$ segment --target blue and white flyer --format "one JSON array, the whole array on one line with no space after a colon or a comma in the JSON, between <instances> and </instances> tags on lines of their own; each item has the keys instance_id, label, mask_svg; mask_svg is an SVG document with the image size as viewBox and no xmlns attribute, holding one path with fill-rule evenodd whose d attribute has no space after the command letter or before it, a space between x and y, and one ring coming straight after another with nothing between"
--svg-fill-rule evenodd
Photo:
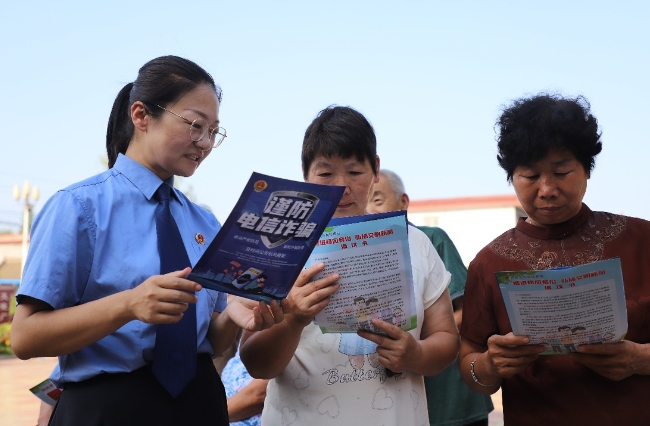
<instances>
[{"instance_id":1,"label":"blue and white flyer","mask_svg":"<svg viewBox=\"0 0 650 426\"><path fill-rule=\"evenodd\" d=\"M560 355L577 351L577 347L584 344L614 343L623 339L627 331L627 314L620 258L613 258L572 267L545 270L504 271L495 273L514 335L528 335L531 344L543 344L546 348L542 355Z\"/></svg>"},{"instance_id":2,"label":"blue and white flyer","mask_svg":"<svg viewBox=\"0 0 650 426\"><path fill-rule=\"evenodd\" d=\"M332 219L322 235L308 262L309 265L321 262L325 263L325 269L313 279L336 272L340 274L340 287L331 297L329 304L316 316L314 321L321 329L322 333L354 333L361 328L381 334L379 329L374 328L371 323L372 318L380 318L407 331L415 328L417 324L408 238L408 228L405 211L394 212Z\"/></svg>"},{"instance_id":3,"label":"blue and white flyer","mask_svg":"<svg viewBox=\"0 0 650 426\"><path fill-rule=\"evenodd\" d=\"M256 300L269 301L282 299L287 295L336 209L345 188L340 186L327 186L282 179L257 173L253 173L235 207L206 251L194 267L188 278L199 283L204 287Z\"/></svg>"}]
</instances>

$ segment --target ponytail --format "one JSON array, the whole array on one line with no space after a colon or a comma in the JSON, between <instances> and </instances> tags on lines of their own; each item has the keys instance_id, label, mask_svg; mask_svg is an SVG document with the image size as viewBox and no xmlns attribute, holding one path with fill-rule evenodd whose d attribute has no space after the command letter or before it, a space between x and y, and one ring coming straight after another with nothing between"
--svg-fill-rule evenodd
<instances>
[{"instance_id":1,"label":"ponytail","mask_svg":"<svg viewBox=\"0 0 650 426\"><path fill-rule=\"evenodd\" d=\"M108 159L108 167L112 168L117 158L119 153L125 154L133 135L134 129L130 116L130 94L133 87L133 83L129 83L119 92L114 102L107 127L106 140L106 147Z\"/></svg>"},{"instance_id":2,"label":"ponytail","mask_svg":"<svg viewBox=\"0 0 650 426\"><path fill-rule=\"evenodd\" d=\"M192 61L175 56L162 56L148 62L140 68L137 78L134 83L127 84L118 94L114 102L107 127L106 140L106 146L109 168L113 167L120 153L125 154L135 131L130 114L130 107L134 102L139 101L146 105L159 105L164 107L177 100L200 84L207 84L214 88L218 100L221 101L221 90L215 83L210 74ZM164 112L158 108L146 113L155 119Z\"/></svg>"}]
</instances>

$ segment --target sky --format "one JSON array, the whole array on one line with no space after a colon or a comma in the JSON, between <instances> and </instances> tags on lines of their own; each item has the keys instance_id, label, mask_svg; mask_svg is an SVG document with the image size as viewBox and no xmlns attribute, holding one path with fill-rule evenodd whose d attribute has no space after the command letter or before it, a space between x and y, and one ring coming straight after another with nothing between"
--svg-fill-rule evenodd
<instances>
[{"instance_id":1,"label":"sky","mask_svg":"<svg viewBox=\"0 0 650 426\"><path fill-rule=\"evenodd\" d=\"M519 97L544 92L587 97L601 128L603 145L584 200L593 209L650 219L649 136L643 125L650 120L649 2L637 1L388 1L206 1L180 2L143 0L99 2L28 1L0 3L0 213L0 228L18 232L23 204L12 197L12 187L27 180L40 189L40 199L33 204L36 213L55 191L102 171L106 124L117 91L136 78L138 69L151 58L171 54L189 58L209 71L224 91L219 118L229 135L192 176L178 184L201 204L209 207L223 223L253 171L301 181L300 148L304 131L319 111L331 104L351 106L363 113L376 129L381 166L401 174L411 200L508 194L515 193L497 163L494 124L502 108Z\"/></svg>"}]
</instances>

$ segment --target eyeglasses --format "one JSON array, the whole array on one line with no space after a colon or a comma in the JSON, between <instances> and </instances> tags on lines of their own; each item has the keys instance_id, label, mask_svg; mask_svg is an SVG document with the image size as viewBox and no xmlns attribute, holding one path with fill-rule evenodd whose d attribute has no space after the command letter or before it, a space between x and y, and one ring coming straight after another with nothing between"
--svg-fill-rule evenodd
<instances>
[{"instance_id":1,"label":"eyeglasses","mask_svg":"<svg viewBox=\"0 0 650 426\"><path fill-rule=\"evenodd\" d=\"M211 145L211 149L217 149L227 136L226 129L222 127L210 128L208 122L202 118L198 118L192 121L178 114L159 105L155 104L154 105L161 109L182 119L190 125L190 137L193 142L200 142L205 135L209 132L209 138Z\"/></svg>"}]
</instances>

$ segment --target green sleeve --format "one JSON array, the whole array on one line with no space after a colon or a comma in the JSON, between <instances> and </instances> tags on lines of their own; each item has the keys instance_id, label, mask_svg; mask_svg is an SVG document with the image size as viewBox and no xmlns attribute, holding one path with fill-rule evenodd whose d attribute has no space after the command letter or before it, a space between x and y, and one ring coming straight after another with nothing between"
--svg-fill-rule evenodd
<instances>
[{"instance_id":1,"label":"green sleeve","mask_svg":"<svg viewBox=\"0 0 650 426\"><path fill-rule=\"evenodd\" d=\"M430 239L434 247L443 261L446 268L452 275L451 281L449 286L449 290L452 300L463 295L467 276L467 269L464 264L458 251L452 241L443 229L436 227L427 227L423 226L418 228L424 232Z\"/></svg>"}]
</instances>

